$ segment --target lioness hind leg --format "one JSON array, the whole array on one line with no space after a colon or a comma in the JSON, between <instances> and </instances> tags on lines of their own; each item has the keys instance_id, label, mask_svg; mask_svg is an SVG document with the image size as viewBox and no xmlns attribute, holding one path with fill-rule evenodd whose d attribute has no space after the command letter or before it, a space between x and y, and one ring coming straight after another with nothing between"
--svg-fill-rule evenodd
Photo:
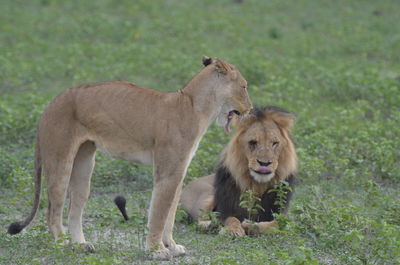
<instances>
[{"instance_id":1,"label":"lioness hind leg","mask_svg":"<svg viewBox=\"0 0 400 265\"><path fill-rule=\"evenodd\" d=\"M75 157L70 181L69 186L70 202L68 216L68 227L73 242L81 243L85 244L85 248L90 252L94 251L94 246L86 241L83 233L82 224L82 217L85 204L89 196L90 190L90 181L95 161L95 154L96 148L93 142L87 141L81 145Z\"/></svg>"},{"instance_id":2,"label":"lioness hind leg","mask_svg":"<svg viewBox=\"0 0 400 265\"><path fill-rule=\"evenodd\" d=\"M48 184L48 198L49 202L48 207L47 219L50 230L54 236L56 241L61 240L63 244L68 243L62 238L60 238L60 234L66 234L62 222L62 213L69 182L72 170L72 161L56 161L57 157L51 160L47 160L50 164L44 164L45 175L47 176Z\"/></svg>"}]
</instances>

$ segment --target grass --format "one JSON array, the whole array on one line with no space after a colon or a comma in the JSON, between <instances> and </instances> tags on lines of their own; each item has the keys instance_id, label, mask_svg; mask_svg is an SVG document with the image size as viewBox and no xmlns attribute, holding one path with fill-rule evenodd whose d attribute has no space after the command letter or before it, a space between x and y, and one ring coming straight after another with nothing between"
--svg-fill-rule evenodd
<instances>
[{"instance_id":1,"label":"grass","mask_svg":"<svg viewBox=\"0 0 400 265\"><path fill-rule=\"evenodd\" d=\"M32 202L33 148L38 117L50 100L64 89L83 83L111 80L128 80L147 87L168 90L181 88L201 67L201 55L220 57L238 66L250 84L249 92L254 103L260 105L277 105L296 113L298 118L294 136L301 167L286 226L279 233L257 237L232 238L228 236L198 232L180 208L177 217L175 239L189 249L188 256L173 259L173 264L400 264L400 31L399 2L394 0L315 1L266 1L246 0L239 4L232 0L178 1L116 1L4 0L2 4L0 24L0 226L4 227L28 214ZM44 220L46 204L45 191L36 220L22 234L12 237L0 230L0 264L160 264L147 259L142 247L146 214L152 184L151 169L111 159L99 154L93 180L91 197L86 207L84 227L87 239L94 243L97 250L95 254L61 247L54 243ZM202 141L186 177L187 181L213 172L218 154L228 140L222 129L212 126ZM134 217L127 223L123 222L112 202L115 194L124 194L128 200L128 212Z\"/></svg>"}]
</instances>

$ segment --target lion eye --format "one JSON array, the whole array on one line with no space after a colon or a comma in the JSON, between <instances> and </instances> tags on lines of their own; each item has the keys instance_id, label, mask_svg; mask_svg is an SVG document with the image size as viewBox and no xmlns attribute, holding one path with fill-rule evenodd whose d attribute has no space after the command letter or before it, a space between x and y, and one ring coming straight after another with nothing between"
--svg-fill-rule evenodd
<instances>
[{"instance_id":1,"label":"lion eye","mask_svg":"<svg viewBox=\"0 0 400 265\"><path fill-rule=\"evenodd\" d=\"M256 140L250 140L248 143L250 147L254 148L258 143Z\"/></svg>"},{"instance_id":2,"label":"lion eye","mask_svg":"<svg viewBox=\"0 0 400 265\"><path fill-rule=\"evenodd\" d=\"M274 147L279 145L279 143L280 142L276 141L274 142L273 142L272 146Z\"/></svg>"}]
</instances>

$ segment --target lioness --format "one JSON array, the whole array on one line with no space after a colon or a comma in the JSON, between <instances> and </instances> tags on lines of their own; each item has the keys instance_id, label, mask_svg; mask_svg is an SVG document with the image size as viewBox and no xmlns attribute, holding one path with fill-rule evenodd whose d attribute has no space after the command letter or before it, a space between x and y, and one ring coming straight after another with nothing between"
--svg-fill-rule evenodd
<instances>
[{"instance_id":1,"label":"lioness","mask_svg":"<svg viewBox=\"0 0 400 265\"><path fill-rule=\"evenodd\" d=\"M227 132L234 115L248 112L252 107L247 90L247 82L236 67L220 59L213 60L205 56L202 61L205 67L182 89L172 92L164 92L141 87L132 83L115 81L83 85L68 89L53 100L45 110L39 121L35 159L36 176L35 181L35 199L31 214L24 221L12 223L8 230L10 234L16 234L28 225L34 217L39 204L42 170L48 181L48 196L49 200L47 218L49 227L56 240L61 239L59 235L64 233L62 222L62 211L68 189L70 197L70 205L68 215L68 226L72 241L84 244L88 250L94 250L93 245L86 241L82 229L82 217L84 205L88 198L95 154L97 148L113 157L153 166L154 188L151 200L148 225L149 229L145 246L152 251L154 257L164 259L186 253L184 247L175 243L172 233L177 205L181 192L182 183L189 164L198 146L200 140L213 120L217 119L217 124L224 125Z\"/></svg>"},{"instance_id":2,"label":"lioness","mask_svg":"<svg viewBox=\"0 0 400 265\"><path fill-rule=\"evenodd\" d=\"M286 194L286 205L284 210L277 203L277 193L271 190L272 186L281 181L286 181L291 186L297 169L297 159L294 147L290 137L290 131L294 123L294 116L280 108L274 107L267 107L263 109L253 109L250 114L239 120L234 135L222 153L219 165L216 174L202 177L189 183L183 190L181 200L183 207L200 226L207 226L210 222L204 219L204 210L219 212L222 223L231 234L241 236L247 233L255 233L275 224L273 220L273 214L286 210L291 194L290 189L282 189ZM240 195L247 190L255 191L261 200L262 209L250 217L255 224L244 221L249 216L247 210L239 206L240 202Z\"/></svg>"}]
</instances>

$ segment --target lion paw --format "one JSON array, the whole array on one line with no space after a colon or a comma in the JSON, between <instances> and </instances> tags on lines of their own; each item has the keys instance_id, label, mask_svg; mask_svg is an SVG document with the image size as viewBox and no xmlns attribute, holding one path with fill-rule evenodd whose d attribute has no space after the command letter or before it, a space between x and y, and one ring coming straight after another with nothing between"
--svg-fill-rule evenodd
<instances>
[{"instance_id":1,"label":"lion paw","mask_svg":"<svg viewBox=\"0 0 400 265\"><path fill-rule=\"evenodd\" d=\"M273 233L277 231L278 227L278 226L275 220L268 222L260 222L256 223L246 220L242 222L242 226L245 230L247 235L257 235L269 233Z\"/></svg>"},{"instance_id":2,"label":"lion paw","mask_svg":"<svg viewBox=\"0 0 400 265\"><path fill-rule=\"evenodd\" d=\"M249 222L246 221L242 223L242 226L244 230L245 230L248 235L259 235L260 233L260 229L256 224Z\"/></svg>"},{"instance_id":3,"label":"lion paw","mask_svg":"<svg viewBox=\"0 0 400 265\"><path fill-rule=\"evenodd\" d=\"M245 236L246 234L244 229L240 226L227 226L229 227L224 227L220 230L220 234L236 236Z\"/></svg>"},{"instance_id":4,"label":"lion paw","mask_svg":"<svg viewBox=\"0 0 400 265\"><path fill-rule=\"evenodd\" d=\"M211 225L211 221L209 220L199 220L198 223L198 227L201 229L208 229Z\"/></svg>"}]
</instances>

